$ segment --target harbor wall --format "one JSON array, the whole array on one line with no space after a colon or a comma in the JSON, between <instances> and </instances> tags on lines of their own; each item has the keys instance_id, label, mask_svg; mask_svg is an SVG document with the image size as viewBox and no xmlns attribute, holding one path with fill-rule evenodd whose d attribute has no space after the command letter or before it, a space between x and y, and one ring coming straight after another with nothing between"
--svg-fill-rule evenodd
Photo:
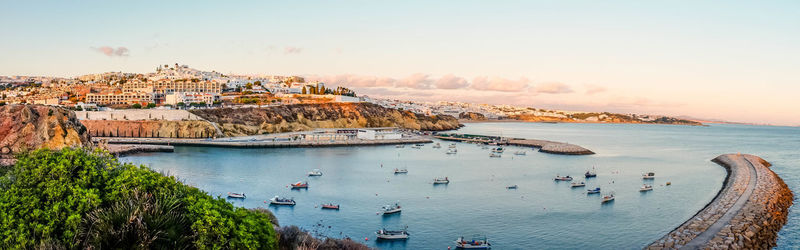
<instances>
[{"instance_id":1,"label":"harbor wall","mask_svg":"<svg viewBox=\"0 0 800 250\"><path fill-rule=\"evenodd\" d=\"M768 168L772 165L758 156L741 154L726 154L716 157L712 161L727 169L728 174L722 188L711 202L694 216L666 235L649 245L646 249L768 249L775 246L777 234L786 222L789 208L792 204L793 198L792 192L779 176Z\"/></svg>"},{"instance_id":2,"label":"harbor wall","mask_svg":"<svg viewBox=\"0 0 800 250\"><path fill-rule=\"evenodd\" d=\"M221 139L214 140L208 139L191 139L169 138L116 138L96 138L96 139L105 141L109 144L145 144L156 145L189 146L222 147L245 148L276 148L299 147L328 147L351 146L391 145L400 144L429 143L433 141L423 137L406 138L400 139L366 140L355 139L351 140L336 140L332 141L316 140L275 141L266 140L246 141L228 141Z\"/></svg>"},{"instance_id":3,"label":"harbor wall","mask_svg":"<svg viewBox=\"0 0 800 250\"><path fill-rule=\"evenodd\" d=\"M139 153L160 152L174 152L174 147L169 145L160 145L138 144L109 144L104 146L108 151L110 153L118 157L121 156L135 154Z\"/></svg>"}]
</instances>

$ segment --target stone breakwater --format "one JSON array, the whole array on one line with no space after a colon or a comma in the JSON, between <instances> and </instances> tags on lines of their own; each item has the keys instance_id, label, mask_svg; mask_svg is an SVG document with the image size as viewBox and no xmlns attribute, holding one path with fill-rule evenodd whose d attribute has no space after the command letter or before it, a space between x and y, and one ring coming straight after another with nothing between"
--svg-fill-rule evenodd
<instances>
[{"instance_id":1,"label":"stone breakwater","mask_svg":"<svg viewBox=\"0 0 800 250\"><path fill-rule=\"evenodd\" d=\"M508 145L525 146L539 148L540 152L556 154L575 155L587 155L594 154L594 152L578 145L560 142L551 141L545 140L525 139L519 140L513 139L515 140L509 140Z\"/></svg>"},{"instance_id":2,"label":"stone breakwater","mask_svg":"<svg viewBox=\"0 0 800 250\"><path fill-rule=\"evenodd\" d=\"M792 204L793 195L786 184L773 172L768 167L772 165L758 156L737 154L727 154L716 157L712 161L726 168L728 174L722 188L714 199L701 211L665 236L649 245L646 249L768 249L774 246L778 232L786 222L789 208Z\"/></svg>"},{"instance_id":3,"label":"stone breakwater","mask_svg":"<svg viewBox=\"0 0 800 250\"><path fill-rule=\"evenodd\" d=\"M128 144L109 144L104 146L112 155L120 156L134 154L138 153L159 152L174 152L174 146L164 145Z\"/></svg>"}]
</instances>

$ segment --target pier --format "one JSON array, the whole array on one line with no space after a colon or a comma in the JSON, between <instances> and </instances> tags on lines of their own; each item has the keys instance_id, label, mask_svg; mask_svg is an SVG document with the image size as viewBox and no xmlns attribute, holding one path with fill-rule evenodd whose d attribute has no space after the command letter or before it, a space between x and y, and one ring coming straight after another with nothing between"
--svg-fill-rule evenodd
<instances>
[{"instance_id":1,"label":"pier","mask_svg":"<svg viewBox=\"0 0 800 250\"><path fill-rule=\"evenodd\" d=\"M275 148L298 147L323 147L356 146L385 145L404 144L429 143L433 141L423 137L415 137L395 139L389 139L367 140L361 139L339 140L267 140L251 139L245 140L234 138L212 139L192 139L170 138L115 138L107 137L97 139L107 141L108 144L138 144L159 145L182 146L232 147L237 148Z\"/></svg>"},{"instance_id":2,"label":"pier","mask_svg":"<svg viewBox=\"0 0 800 250\"><path fill-rule=\"evenodd\" d=\"M104 147L112 154L118 156L140 153L155 152L174 152L174 147L167 145L161 145L139 144L109 144Z\"/></svg>"},{"instance_id":3,"label":"pier","mask_svg":"<svg viewBox=\"0 0 800 250\"><path fill-rule=\"evenodd\" d=\"M586 155L595 154L594 152L578 145L560 142L545 140L518 138L509 138L493 136L462 134L436 134L432 137L439 139L451 141L469 142L473 142L486 144L491 143L496 143L499 145L509 145L527 147L538 148L540 152L544 153L570 155Z\"/></svg>"},{"instance_id":4,"label":"pier","mask_svg":"<svg viewBox=\"0 0 800 250\"><path fill-rule=\"evenodd\" d=\"M769 169L770 163L757 156L742 154L726 154L716 157L712 161L727 169L727 175L722 188L713 200L694 216L660 239L650 245L645 249L766 249L774 247L778 232L786 222L789 208L792 204L793 195L786 184L773 172Z\"/></svg>"}]
</instances>

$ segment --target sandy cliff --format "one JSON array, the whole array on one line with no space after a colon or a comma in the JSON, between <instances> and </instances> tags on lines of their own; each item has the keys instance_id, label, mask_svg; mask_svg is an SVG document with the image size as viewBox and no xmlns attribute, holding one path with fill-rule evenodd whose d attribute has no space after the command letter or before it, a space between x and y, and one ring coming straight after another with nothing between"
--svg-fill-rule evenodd
<instances>
[{"instance_id":1,"label":"sandy cliff","mask_svg":"<svg viewBox=\"0 0 800 250\"><path fill-rule=\"evenodd\" d=\"M238 136L269 133L289 132L309 130L317 128L351 128L374 127L398 127L410 129L436 131L456 129L461 126L457 119L451 116L427 116L399 110L382 107L378 105L367 103L328 103L324 104L309 104L287 105L264 108L231 108L192 110L191 112L209 121L217 123L225 136Z\"/></svg>"},{"instance_id":2,"label":"sandy cliff","mask_svg":"<svg viewBox=\"0 0 800 250\"><path fill-rule=\"evenodd\" d=\"M200 138L217 137L221 136L212 124L203 120L179 121L157 120L136 120L132 121L122 120L80 120L86 126L91 136L100 137L153 137L176 138Z\"/></svg>"},{"instance_id":3,"label":"sandy cliff","mask_svg":"<svg viewBox=\"0 0 800 250\"><path fill-rule=\"evenodd\" d=\"M62 108L39 105L8 105L0 107L0 158L10 159L14 153L42 148L60 149L65 147L89 145L90 141L86 128L80 123L73 112Z\"/></svg>"}]
</instances>

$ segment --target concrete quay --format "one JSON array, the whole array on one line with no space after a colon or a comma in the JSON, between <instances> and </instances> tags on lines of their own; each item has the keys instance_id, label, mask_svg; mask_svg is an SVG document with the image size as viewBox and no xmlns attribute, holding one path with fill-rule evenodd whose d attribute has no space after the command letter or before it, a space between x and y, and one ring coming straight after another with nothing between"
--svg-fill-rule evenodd
<instances>
[{"instance_id":1,"label":"concrete quay","mask_svg":"<svg viewBox=\"0 0 800 250\"><path fill-rule=\"evenodd\" d=\"M724 167L728 173L722 188L714 199L693 217L660 239L654 242L644 249L767 249L774 247L778 232L786 222L789 207L792 205L793 195L786 184L773 172L768 167L772 165L758 156L742 154L726 154L716 157L712 161Z\"/></svg>"},{"instance_id":2,"label":"concrete quay","mask_svg":"<svg viewBox=\"0 0 800 250\"><path fill-rule=\"evenodd\" d=\"M182 146L232 147L239 148L275 148L298 147L323 147L356 146L385 145L404 144L429 143L433 140L423 137L413 137L397 139L365 140L360 139L338 140L300 140L258 139L254 138L250 139L232 138L210 139L159 138L130 138L108 137L95 137L94 140L102 140L110 144L142 144L159 145Z\"/></svg>"},{"instance_id":3,"label":"concrete quay","mask_svg":"<svg viewBox=\"0 0 800 250\"><path fill-rule=\"evenodd\" d=\"M118 156L134 154L138 153L157 152L174 152L174 146L162 145L138 144L108 144L104 147L112 154Z\"/></svg>"}]
</instances>

